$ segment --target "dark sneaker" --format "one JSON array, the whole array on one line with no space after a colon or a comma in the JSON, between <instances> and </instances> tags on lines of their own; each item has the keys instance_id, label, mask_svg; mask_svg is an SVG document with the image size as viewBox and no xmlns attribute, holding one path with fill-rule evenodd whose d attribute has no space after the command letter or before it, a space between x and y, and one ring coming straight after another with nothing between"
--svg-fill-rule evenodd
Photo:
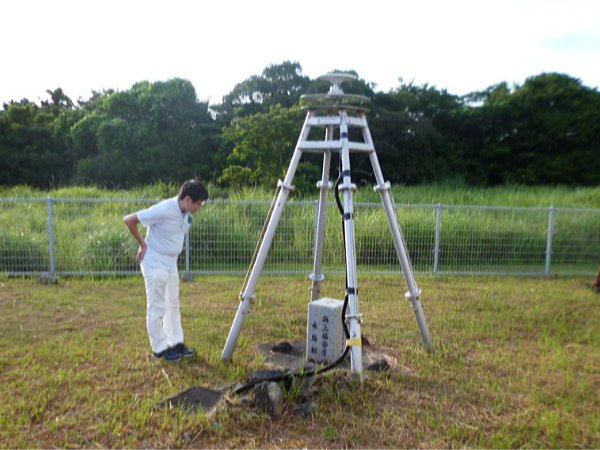
<instances>
[{"instance_id":1,"label":"dark sneaker","mask_svg":"<svg viewBox=\"0 0 600 450\"><path fill-rule=\"evenodd\" d=\"M178 352L182 357L187 358L192 357L196 355L196 351L193 349L188 348L184 343L179 343L172 347L173 351Z\"/></svg>"},{"instance_id":2,"label":"dark sneaker","mask_svg":"<svg viewBox=\"0 0 600 450\"><path fill-rule=\"evenodd\" d=\"M154 353L154 356L158 358L162 358L169 362L174 362L179 361L183 358L181 353L176 351L171 347L168 348L159 353Z\"/></svg>"}]
</instances>

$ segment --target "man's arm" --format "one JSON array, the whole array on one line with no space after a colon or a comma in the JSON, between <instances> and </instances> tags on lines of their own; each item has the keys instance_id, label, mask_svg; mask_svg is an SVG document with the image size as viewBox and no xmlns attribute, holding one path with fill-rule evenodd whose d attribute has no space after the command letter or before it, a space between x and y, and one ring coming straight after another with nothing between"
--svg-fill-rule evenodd
<instances>
[{"instance_id":1,"label":"man's arm","mask_svg":"<svg viewBox=\"0 0 600 450\"><path fill-rule=\"evenodd\" d=\"M135 212L124 217L124 222L130 232L138 242L140 246L137 253L137 260L140 264L146 252L146 244L145 240L140 231L138 225L140 222Z\"/></svg>"}]
</instances>

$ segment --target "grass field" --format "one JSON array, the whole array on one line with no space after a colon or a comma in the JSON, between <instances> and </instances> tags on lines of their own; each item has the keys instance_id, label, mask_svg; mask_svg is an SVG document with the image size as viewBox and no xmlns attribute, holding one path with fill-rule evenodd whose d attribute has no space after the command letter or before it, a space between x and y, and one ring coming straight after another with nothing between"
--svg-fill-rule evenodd
<instances>
[{"instance_id":1,"label":"grass field","mask_svg":"<svg viewBox=\"0 0 600 450\"><path fill-rule=\"evenodd\" d=\"M291 413L299 400L292 392L286 395L283 415L275 420L232 397L211 414L160 407L163 400L193 386L219 387L242 379L247 372L264 368L264 360L257 348L259 343L305 339L308 284L304 277L262 277L256 291L257 299L245 321L233 362L222 363L219 356L237 307L241 278L207 276L182 285L182 310L186 342L200 351L197 357L174 365L152 358L145 330L145 299L141 277L118 279L61 279L57 285L43 285L29 279L0 279L0 380L3 395L0 404L0 448L99 447L303 447L436 448L445 447L510 448L596 448L600 446L600 296L589 288L593 280L577 278L421 278L422 299L435 347L433 355L423 350L410 305L404 300L405 284L400 277L359 278L361 311L364 315L363 332L375 346L390 354L392 366L387 375L368 373L362 383L348 382L344 371L323 376L314 399L318 408L312 417L301 418ZM325 295L340 298L344 279L330 277L325 284Z\"/></svg>"}]
</instances>

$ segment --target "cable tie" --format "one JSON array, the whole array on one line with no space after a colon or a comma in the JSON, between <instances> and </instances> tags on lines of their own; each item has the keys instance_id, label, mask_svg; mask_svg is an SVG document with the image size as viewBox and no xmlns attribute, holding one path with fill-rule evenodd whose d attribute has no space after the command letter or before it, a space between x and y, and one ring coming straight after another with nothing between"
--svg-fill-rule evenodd
<instances>
[{"instance_id":1,"label":"cable tie","mask_svg":"<svg viewBox=\"0 0 600 450\"><path fill-rule=\"evenodd\" d=\"M362 347L362 339L360 338L356 338L352 339L347 339L346 342L346 346L351 347L351 346L355 346Z\"/></svg>"}]
</instances>

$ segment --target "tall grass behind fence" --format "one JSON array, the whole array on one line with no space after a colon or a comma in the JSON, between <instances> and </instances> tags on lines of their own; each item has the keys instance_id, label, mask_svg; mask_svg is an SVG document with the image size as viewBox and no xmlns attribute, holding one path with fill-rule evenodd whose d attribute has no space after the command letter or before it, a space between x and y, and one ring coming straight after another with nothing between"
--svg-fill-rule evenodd
<instances>
[{"instance_id":1,"label":"tall grass behind fence","mask_svg":"<svg viewBox=\"0 0 600 450\"><path fill-rule=\"evenodd\" d=\"M600 257L600 209L527 208L414 204L397 206L397 215L414 269L417 273L513 275L595 275ZM131 274L140 272L136 260L137 244L123 223L123 215L151 206L157 200L77 198L0 198L0 273L8 276L47 273L59 275L94 274ZM180 271L191 274L214 273L244 273L251 261L271 202L252 200L212 200L196 215L179 262ZM312 272L317 201L289 201L283 212L264 269L265 273L307 273ZM384 210L379 203L355 202L354 207L357 268L362 273L398 273L400 267ZM323 259L323 272L344 272L344 258L341 215L332 199L328 204Z\"/></svg>"},{"instance_id":2,"label":"tall grass behind fence","mask_svg":"<svg viewBox=\"0 0 600 450\"><path fill-rule=\"evenodd\" d=\"M597 263L600 252L600 213L596 210L589 211L585 210L579 210L575 213L569 210L557 209L553 211L552 236L550 262L553 274L578 274L578 269L588 266L593 274L598 267Z\"/></svg>"},{"instance_id":3,"label":"tall grass behind fence","mask_svg":"<svg viewBox=\"0 0 600 450\"><path fill-rule=\"evenodd\" d=\"M54 203L54 238L55 258L57 271L67 275L78 274L121 274L132 273L138 270L135 258L137 251L138 245L124 225L123 218L125 214L148 207L153 201L82 199L57 199Z\"/></svg>"},{"instance_id":4,"label":"tall grass behind fence","mask_svg":"<svg viewBox=\"0 0 600 450\"><path fill-rule=\"evenodd\" d=\"M545 273L546 252L548 231L548 210L532 208L468 207L446 206L439 212L441 219L438 265L445 272L459 274L465 272L487 274L519 273L533 275Z\"/></svg>"},{"instance_id":5,"label":"tall grass behind fence","mask_svg":"<svg viewBox=\"0 0 600 450\"><path fill-rule=\"evenodd\" d=\"M9 273L17 275L24 275L48 271L50 266L49 257L50 253L49 242L47 201L43 199L36 200L24 199L5 199L1 202L0 217L0 273Z\"/></svg>"}]
</instances>

